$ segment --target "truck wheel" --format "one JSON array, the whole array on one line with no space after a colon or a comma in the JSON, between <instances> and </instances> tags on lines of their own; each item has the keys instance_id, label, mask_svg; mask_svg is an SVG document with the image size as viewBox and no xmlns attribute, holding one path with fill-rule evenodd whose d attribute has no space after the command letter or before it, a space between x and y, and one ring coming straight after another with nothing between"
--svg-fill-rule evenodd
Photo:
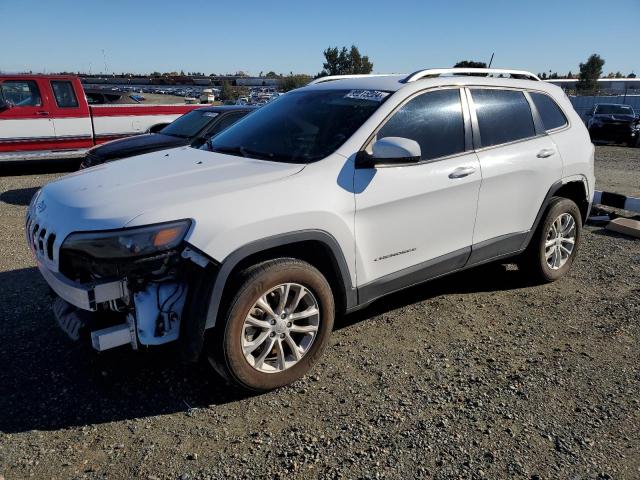
<instances>
[{"instance_id":1,"label":"truck wheel","mask_svg":"<svg viewBox=\"0 0 640 480\"><path fill-rule=\"evenodd\" d=\"M333 325L335 312L334 301L331 289L324 276L310 264L296 259L284 258L265 262L243 271L237 280L238 290L229 304L224 318L219 319L220 325L208 343L208 354L211 363L223 376L245 388L255 391L268 391L291 383L308 372L320 357L328 341Z\"/></svg>"},{"instance_id":2,"label":"truck wheel","mask_svg":"<svg viewBox=\"0 0 640 480\"><path fill-rule=\"evenodd\" d=\"M577 205L571 200L565 198L553 197L547 211L520 261L520 266L531 278L535 282L553 282L566 274L570 268L576 256L581 239L582 227L581 213Z\"/></svg>"}]
</instances>

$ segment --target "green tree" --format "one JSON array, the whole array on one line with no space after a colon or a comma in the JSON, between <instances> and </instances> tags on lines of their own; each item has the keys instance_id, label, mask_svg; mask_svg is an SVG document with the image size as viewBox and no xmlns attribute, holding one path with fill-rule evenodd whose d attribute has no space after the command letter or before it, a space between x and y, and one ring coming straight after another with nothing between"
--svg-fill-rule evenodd
<instances>
[{"instance_id":1,"label":"green tree","mask_svg":"<svg viewBox=\"0 0 640 480\"><path fill-rule=\"evenodd\" d=\"M597 80L602 76L602 68L606 62L597 54L592 54L585 63L580 63L579 67L580 71L576 87L578 90L589 91L595 91L597 88Z\"/></svg>"},{"instance_id":2,"label":"green tree","mask_svg":"<svg viewBox=\"0 0 640 480\"><path fill-rule=\"evenodd\" d=\"M290 73L290 74L281 78L280 83L280 87L284 92L288 91L305 86L307 84L312 80L311 76L304 74L296 74Z\"/></svg>"},{"instance_id":3,"label":"green tree","mask_svg":"<svg viewBox=\"0 0 640 480\"><path fill-rule=\"evenodd\" d=\"M453 67L454 68L487 68L487 64L485 62L464 60L456 63Z\"/></svg>"},{"instance_id":4,"label":"green tree","mask_svg":"<svg viewBox=\"0 0 640 480\"><path fill-rule=\"evenodd\" d=\"M222 87L220 93L220 99L223 101L232 101L236 99L236 93L233 88L229 82L225 80L222 85Z\"/></svg>"},{"instance_id":5,"label":"green tree","mask_svg":"<svg viewBox=\"0 0 640 480\"><path fill-rule=\"evenodd\" d=\"M635 73L633 72L631 72L628 76L627 74L627 78L635 78L637 77Z\"/></svg>"},{"instance_id":6,"label":"green tree","mask_svg":"<svg viewBox=\"0 0 640 480\"><path fill-rule=\"evenodd\" d=\"M353 44L349 50L345 47L339 50L338 47L329 47L323 52L325 59L323 66L323 70L318 76L355 74L369 74L373 69L373 64L367 55L361 55L357 47Z\"/></svg>"},{"instance_id":7,"label":"green tree","mask_svg":"<svg viewBox=\"0 0 640 480\"><path fill-rule=\"evenodd\" d=\"M266 78L277 78L280 76L273 71L270 71L265 74Z\"/></svg>"}]
</instances>

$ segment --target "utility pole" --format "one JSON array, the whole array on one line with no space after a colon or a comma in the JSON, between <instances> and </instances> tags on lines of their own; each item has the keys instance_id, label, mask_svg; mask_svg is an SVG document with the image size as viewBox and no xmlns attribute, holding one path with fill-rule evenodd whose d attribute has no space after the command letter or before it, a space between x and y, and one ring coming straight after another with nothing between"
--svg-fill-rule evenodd
<instances>
[{"instance_id":1,"label":"utility pole","mask_svg":"<svg viewBox=\"0 0 640 480\"><path fill-rule=\"evenodd\" d=\"M488 63L488 68L491 68L492 62L493 61L495 52L492 52L492 53L489 64Z\"/></svg>"},{"instance_id":2,"label":"utility pole","mask_svg":"<svg viewBox=\"0 0 640 480\"><path fill-rule=\"evenodd\" d=\"M104 65L104 73L106 76L108 71L107 66L105 50L103 48L102 50Z\"/></svg>"}]
</instances>

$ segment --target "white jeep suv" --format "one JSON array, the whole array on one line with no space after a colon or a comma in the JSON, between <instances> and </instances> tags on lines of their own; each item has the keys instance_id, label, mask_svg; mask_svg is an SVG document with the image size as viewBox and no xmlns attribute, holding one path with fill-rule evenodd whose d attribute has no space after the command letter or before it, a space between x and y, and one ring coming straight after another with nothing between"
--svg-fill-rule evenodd
<instances>
[{"instance_id":1,"label":"white jeep suv","mask_svg":"<svg viewBox=\"0 0 640 480\"><path fill-rule=\"evenodd\" d=\"M128 344L136 349L175 341L184 359L197 360L203 351L220 374L245 388L262 391L285 385L302 376L317 361L327 343L336 314L354 311L389 293L440 276L488 262L514 257L533 279L552 282L565 274L574 260L594 192L593 149L587 130L561 89L522 71L452 69L419 71L410 75L372 75L321 78L255 111L199 149L185 147L143 155L77 172L47 185L35 195L27 213L26 234L42 274L55 293L54 312L59 323L73 339L88 334L97 350Z\"/></svg>"}]
</instances>

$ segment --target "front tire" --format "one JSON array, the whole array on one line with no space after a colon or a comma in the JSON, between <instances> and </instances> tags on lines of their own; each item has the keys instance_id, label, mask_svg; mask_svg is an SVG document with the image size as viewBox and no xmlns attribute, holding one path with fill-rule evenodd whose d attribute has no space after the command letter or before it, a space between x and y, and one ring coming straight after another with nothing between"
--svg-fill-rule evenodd
<instances>
[{"instance_id":1,"label":"front tire","mask_svg":"<svg viewBox=\"0 0 640 480\"><path fill-rule=\"evenodd\" d=\"M576 256L582 236L582 218L579 208L572 200L558 197L553 197L545 215L542 220L520 262L520 266L535 283L546 283L556 281L568 272Z\"/></svg>"},{"instance_id":2,"label":"front tire","mask_svg":"<svg viewBox=\"0 0 640 480\"><path fill-rule=\"evenodd\" d=\"M228 379L244 388L260 392L272 390L294 382L308 372L320 357L327 343L333 327L335 308L331 289L324 276L312 265L296 259L282 258L261 263L242 272L237 279L237 292L229 303L224 316L208 344L208 353L211 363Z\"/></svg>"}]
</instances>

